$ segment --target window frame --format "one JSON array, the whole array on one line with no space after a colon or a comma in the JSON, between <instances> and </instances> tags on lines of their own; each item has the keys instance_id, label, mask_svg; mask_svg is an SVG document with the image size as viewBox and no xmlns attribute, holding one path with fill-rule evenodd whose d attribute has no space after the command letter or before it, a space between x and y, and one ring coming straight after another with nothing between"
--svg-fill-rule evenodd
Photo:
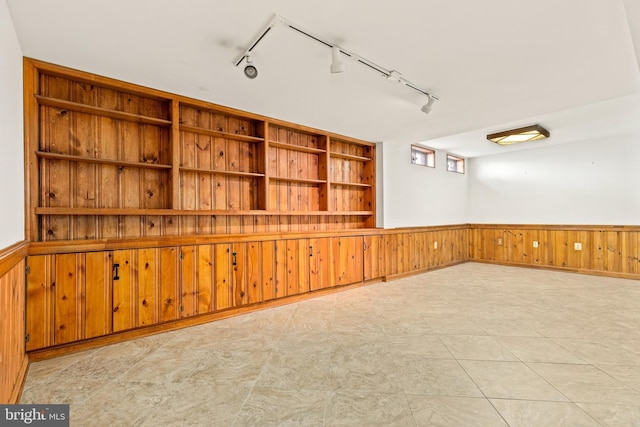
<instances>
[{"instance_id":1,"label":"window frame","mask_svg":"<svg viewBox=\"0 0 640 427\"><path fill-rule=\"evenodd\" d=\"M425 167L434 168L436 167L436 151L430 148L416 144L411 144L411 164ZM418 163L414 160L416 160L414 156L414 151L418 151L425 155L426 160L426 164ZM430 163L429 159L433 160Z\"/></svg>"},{"instance_id":2,"label":"window frame","mask_svg":"<svg viewBox=\"0 0 640 427\"><path fill-rule=\"evenodd\" d=\"M461 174L465 174L466 170L466 160L464 157L448 153L446 155L446 165L447 171ZM456 168L452 170L449 166L449 161L453 159L456 163ZM461 171L459 165L462 165Z\"/></svg>"}]
</instances>

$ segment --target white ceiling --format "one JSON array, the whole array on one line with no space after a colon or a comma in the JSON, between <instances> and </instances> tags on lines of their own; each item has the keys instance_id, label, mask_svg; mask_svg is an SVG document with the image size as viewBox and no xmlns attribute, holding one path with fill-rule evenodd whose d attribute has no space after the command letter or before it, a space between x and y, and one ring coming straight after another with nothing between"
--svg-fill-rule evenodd
<instances>
[{"instance_id":1,"label":"white ceiling","mask_svg":"<svg viewBox=\"0 0 640 427\"><path fill-rule=\"evenodd\" d=\"M640 71L640 0L397 0L389 3L366 0L181 0L6 0L25 56L27 56L322 129L377 142L421 143L470 157L539 146L545 143L502 148L485 141L485 133L539 121L553 133L548 143L574 142L593 137L640 131ZM260 73L256 80L248 80L233 62L276 12L313 33L386 68L398 70L404 77L441 98L428 117L419 110L426 100L422 94L386 80L377 73L357 63L345 60L346 72L336 75L329 74L330 49L284 27L275 27L254 50L253 57Z\"/></svg>"}]
</instances>

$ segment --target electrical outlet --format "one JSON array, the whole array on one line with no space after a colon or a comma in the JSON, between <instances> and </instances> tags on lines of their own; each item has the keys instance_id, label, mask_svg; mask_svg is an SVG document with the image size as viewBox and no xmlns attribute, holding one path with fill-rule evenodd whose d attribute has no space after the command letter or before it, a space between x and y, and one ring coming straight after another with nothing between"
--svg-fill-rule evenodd
<instances>
[{"instance_id":1,"label":"electrical outlet","mask_svg":"<svg viewBox=\"0 0 640 427\"><path fill-rule=\"evenodd\" d=\"M577 251L581 251L582 249L582 244L578 242L575 242L574 245L574 249Z\"/></svg>"},{"instance_id":2,"label":"electrical outlet","mask_svg":"<svg viewBox=\"0 0 640 427\"><path fill-rule=\"evenodd\" d=\"M502 238L498 238L497 241L497 245L503 245L503 240Z\"/></svg>"},{"instance_id":3,"label":"electrical outlet","mask_svg":"<svg viewBox=\"0 0 640 427\"><path fill-rule=\"evenodd\" d=\"M438 247L438 242L436 241L434 241L433 244L434 249L437 249Z\"/></svg>"},{"instance_id":4,"label":"electrical outlet","mask_svg":"<svg viewBox=\"0 0 640 427\"><path fill-rule=\"evenodd\" d=\"M534 248L538 248L539 246L539 242L537 241L533 241L533 246Z\"/></svg>"}]
</instances>

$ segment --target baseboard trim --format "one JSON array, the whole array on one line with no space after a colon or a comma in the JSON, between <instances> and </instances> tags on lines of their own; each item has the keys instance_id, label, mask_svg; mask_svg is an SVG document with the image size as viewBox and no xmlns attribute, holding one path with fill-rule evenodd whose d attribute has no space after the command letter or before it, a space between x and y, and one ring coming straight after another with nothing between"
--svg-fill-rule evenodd
<instances>
[{"instance_id":1,"label":"baseboard trim","mask_svg":"<svg viewBox=\"0 0 640 427\"><path fill-rule=\"evenodd\" d=\"M421 274L428 272L450 267L461 264L471 261L467 259L463 260L455 261L450 263L439 265L421 269L411 271L407 272L390 275L383 277L382 281L387 282L396 280Z\"/></svg>"},{"instance_id":2,"label":"baseboard trim","mask_svg":"<svg viewBox=\"0 0 640 427\"><path fill-rule=\"evenodd\" d=\"M470 259L469 261L478 263L527 268L574 273L588 275L636 280L640 280L640 275L627 273L604 271L598 270L582 269L570 267L554 266L547 265L527 264L504 261L477 259Z\"/></svg>"}]
</instances>

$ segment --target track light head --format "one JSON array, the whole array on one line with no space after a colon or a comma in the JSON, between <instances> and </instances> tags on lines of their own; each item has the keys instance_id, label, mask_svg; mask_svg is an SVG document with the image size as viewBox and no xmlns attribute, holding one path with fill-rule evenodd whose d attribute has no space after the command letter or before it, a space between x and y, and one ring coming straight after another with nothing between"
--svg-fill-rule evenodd
<instances>
[{"instance_id":1,"label":"track light head","mask_svg":"<svg viewBox=\"0 0 640 427\"><path fill-rule=\"evenodd\" d=\"M245 56L246 64L246 65L244 69L244 73L247 78L251 79L255 79L258 75L258 71L256 67L254 66L249 53Z\"/></svg>"},{"instance_id":2,"label":"track light head","mask_svg":"<svg viewBox=\"0 0 640 427\"><path fill-rule=\"evenodd\" d=\"M344 65L342 61L341 60L341 55L340 50L338 47L334 46L331 48L332 52L332 62L330 68L331 73L335 74L344 72Z\"/></svg>"},{"instance_id":3,"label":"track light head","mask_svg":"<svg viewBox=\"0 0 640 427\"><path fill-rule=\"evenodd\" d=\"M431 95L427 94L428 100L428 102L422 106L421 111L427 115L431 113L434 102L435 104L436 98L432 97Z\"/></svg>"}]
</instances>

